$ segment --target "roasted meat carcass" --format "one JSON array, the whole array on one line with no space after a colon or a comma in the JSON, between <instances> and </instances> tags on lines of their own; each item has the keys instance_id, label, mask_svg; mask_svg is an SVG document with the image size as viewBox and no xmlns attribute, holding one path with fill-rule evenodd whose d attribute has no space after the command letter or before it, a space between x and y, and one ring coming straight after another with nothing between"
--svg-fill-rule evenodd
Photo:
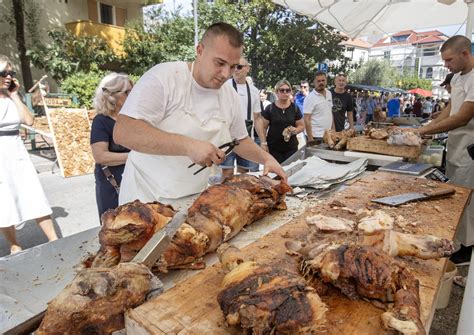
<instances>
[{"instance_id":1,"label":"roasted meat carcass","mask_svg":"<svg viewBox=\"0 0 474 335\"><path fill-rule=\"evenodd\" d=\"M91 334L108 334L124 328L124 311L141 305L145 300L147 294L160 286L154 276L146 266L135 263L124 263L110 269L100 268L90 268L81 270L70 284L66 286L58 296L48 303L48 308L36 335Z\"/></svg>"},{"instance_id":2,"label":"roasted meat carcass","mask_svg":"<svg viewBox=\"0 0 474 335\"><path fill-rule=\"evenodd\" d=\"M394 128L390 130L388 140L387 138L387 143L390 145L400 145L415 146L420 147L422 143L422 140L419 134L414 132L415 131L407 131L400 128Z\"/></svg>"},{"instance_id":3,"label":"roasted meat carcass","mask_svg":"<svg viewBox=\"0 0 474 335\"><path fill-rule=\"evenodd\" d=\"M327 308L313 289L307 286L303 278L299 275L288 271L278 266L262 265L252 261L245 261L240 252L237 248L224 244L218 250L219 257L224 268L230 271L224 278L222 282L222 289L217 298L228 325L243 328L245 334L312 334L323 327Z\"/></svg>"},{"instance_id":4,"label":"roasted meat carcass","mask_svg":"<svg viewBox=\"0 0 474 335\"><path fill-rule=\"evenodd\" d=\"M165 272L168 268L185 267L203 267L204 263L196 263L205 254L215 250L223 242L233 237L245 226L264 217L275 209L286 209L285 198L285 193L292 189L285 183L265 177L258 178L250 175L239 175L226 180L223 184L214 185L205 190L195 201L188 211L188 217L184 223L177 232L169 246L156 264L157 270ZM100 234L101 249L92 262L92 267L112 266L121 262L131 260L134 256L153 235L153 233L166 225L175 212L171 207L156 202L145 204L135 201L106 212L102 217L103 224Z\"/></svg>"},{"instance_id":5,"label":"roasted meat carcass","mask_svg":"<svg viewBox=\"0 0 474 335\"><path fill-rule=\"evenodd\" d=\"M374 247L366 246L327 244L321 244L314 246L308 246L297 251L301 256L300 270L306 278L318 284L322 282L330 284L340 289L342 293L352 299L360 297L379 300L383 302L394 302L394 307L382 316L383 325L388 329L394 329L405 334L426 334L420 316L419 282L402 263Z\"/></svg>"},{"instance_id":6,"label":"roasted meat carcass","mask_svg":"<svg viewBox=\"0 0 474 335\"><path fill-rule=\"evenodd\" d=\"M373 139L384 140L388 138L389 136L388 128L368 128L365 130L365 134L369 137Z\"/></svg>"},{"instance_id":7,"label":"roasted meat carcass","mask_svg":"<svg viewBox=\"0 0 474 335\"><path fill-rule=\"evenodd\" d=\"M372 235L365 235L361 237L360 244L374 247L382 251L391 256L411 256L422 259L434 259L451 256L454 251L454 246L452 241L434 236L430 235L426 235L420 236L398 232L391 230L385 230Z\"/></svg>"},{"instance_id":8,"label":"roasted meat carcass","mask_svg":"<svg viewBox=\"0 0 474 335\"><path fill-rule=\"evenodd\" d=\"M324 132L323 137L323 142L327 144L328 145L330 149L341 150L345 149L347 144L348 139L352 137L355 137L355 130L353 129L349 129L338 132L328 129L327 128Z\"/></svg>"}]
</instances>

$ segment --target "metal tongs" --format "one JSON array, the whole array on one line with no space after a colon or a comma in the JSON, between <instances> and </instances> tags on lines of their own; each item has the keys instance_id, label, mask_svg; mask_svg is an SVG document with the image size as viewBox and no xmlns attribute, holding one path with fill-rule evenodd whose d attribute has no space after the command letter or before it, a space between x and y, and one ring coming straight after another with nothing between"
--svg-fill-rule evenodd
<instances>
[{"instance_id":1,"label":"metal tongs","mask_svg":"<svg viewBox=\"0 0 474 335\"><path fill-rule=\"evenodd\" d=\"M227 148L225 151L225 157L226 157L231 153L235 146L239 145L239 140L235 139L230 142L224 144L218 147L219 149L223 149L227 147ZM208 166L204 166L200 168L200 169L193 173L194 176L204 170ZM196 165L196 163L193 163L189 165L188 168L190 168Z\"/></svg>"}]
</instances>

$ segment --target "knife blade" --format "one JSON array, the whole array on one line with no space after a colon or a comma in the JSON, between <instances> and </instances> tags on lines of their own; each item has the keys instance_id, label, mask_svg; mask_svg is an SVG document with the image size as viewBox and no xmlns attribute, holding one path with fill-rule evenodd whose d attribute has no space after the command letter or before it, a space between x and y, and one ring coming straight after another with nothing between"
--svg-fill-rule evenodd
<instances>
[{"instance_id":1,"label":"knife blade","mask_svg":"<svg viewBox=\"0 0 474 335\"><path fill-rule=\"evenodd\" d=\"M291 167L287 169L284 168L285 174L286 174L288 178L293 175L295 174L303 168L303 167L308 163L303 161L303 162L298 163ZM281 179L280 176L277 176L272 179L276 180L280 180Z\"/></svg>"},{"instance_id":2,"label":"knife blade","mask_svg":"<svg viewBox=\"0 0 474 335\"><path fill-rule=\"evenodd\" d=\"M386 197L374 199L370 200L373 202L379 203L390 206L396 206L407 203L415 201L420 201L450 196L450 195L455 194L455 189L450 188L448 189L443 189L432 192L420 193L414 192L402 194Z\"/></svg>"},{"instance_id":3,"label":"knife blade","mask_svg":"<svg viewBox=\"0 0 474 335\"><path fill-rule=\"evenodd\" d=\"M162 229L154 234L152 237L132 260L132 262L141 263L145 265L150 268L153 266L166 249L177 231L185 221L187 217L187 210L183 209L176 213L173 217L171 221Z\"/></svg>"}]
</instances>

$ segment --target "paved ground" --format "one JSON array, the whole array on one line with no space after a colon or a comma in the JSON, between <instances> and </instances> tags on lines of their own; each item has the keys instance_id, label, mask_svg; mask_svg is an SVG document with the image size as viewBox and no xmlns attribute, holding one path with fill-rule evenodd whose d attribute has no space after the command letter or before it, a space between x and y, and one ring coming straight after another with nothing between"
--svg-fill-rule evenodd
<instances>
[{"instance_id":1,"label":"paved ground","mask_svg":"<svg viewBox=\"0 0 474 335\"><path fill-rule=\"evenodd\" d=\"M89 175L67 178L62 178L56 164L52 174L51 169L53 165L53 161L37 155L32 154L31 157L36 168L39 173L39 177L53 211L53 215L55 226L59 236L68 236L99 225L99 222L95 200L95 196L94 175ZM29 221L25 225L23 229L17 231L17 235L19 242L23 248L27 248L47 242L46 238L37 224L33 221ZM3 236L0 233L0 257L4 256L9 254L9 248Z\"/></svg>"},{"instance_id":2,"label":"paved ground","mask_svg":"<svg viewBox=\"0 0 474 335\"><path fill-rule=\"evenodd\" d=\"M99 222L95 200L94 181L93 175L67 178L61 178L57 165L51 172L53 161L37 155L30 155L39 173L39 177L52 208L56 229L60 236L68 236L99 225ZM430 334L435 335L455 335L463 297L464 289L453 284L453 289L448 308L436 311ZM17 232L20 244L25 248L27 248L47 242L39 227L33 222L28 222L25 227ZM7 255L10 251L4 238L0 235L0 257ZM459 273L467 276L468 266L458 268Z\"/></svg>"}]
</instances>

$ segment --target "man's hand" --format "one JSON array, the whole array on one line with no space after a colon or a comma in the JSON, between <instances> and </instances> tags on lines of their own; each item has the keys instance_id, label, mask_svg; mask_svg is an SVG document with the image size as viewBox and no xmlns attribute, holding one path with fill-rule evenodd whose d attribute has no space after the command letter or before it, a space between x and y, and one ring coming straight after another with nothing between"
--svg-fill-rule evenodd
<instances>
[{"instance_id":1,"label":"man's hand","mask_svg":"<svg viewBox=\"0 0 474 335\"><path fill-rule=\"evenodd\" d=\"M187 155L192 161L192 162L200 165L209 167L213 165L213 164L218 165L224 161L225 157L225 152L212 144L206 141L194 140L191 145L188 146L188 151Z\"/></svg>"},{"instance_id":2,"label":"man's hand","mask_svg":"<svg viewBox=\"0 0 474 335\"><path fill-rule=\"evenodd\" d=\"M288 180L288 178L286 174L281 166L273 157L274 156L270 156L264 163L264 166L263 175L268 175L268 173L272 172L276 174L281 177L281 179L285 181L286 183Z\"/></svg>"}]
</instances>

